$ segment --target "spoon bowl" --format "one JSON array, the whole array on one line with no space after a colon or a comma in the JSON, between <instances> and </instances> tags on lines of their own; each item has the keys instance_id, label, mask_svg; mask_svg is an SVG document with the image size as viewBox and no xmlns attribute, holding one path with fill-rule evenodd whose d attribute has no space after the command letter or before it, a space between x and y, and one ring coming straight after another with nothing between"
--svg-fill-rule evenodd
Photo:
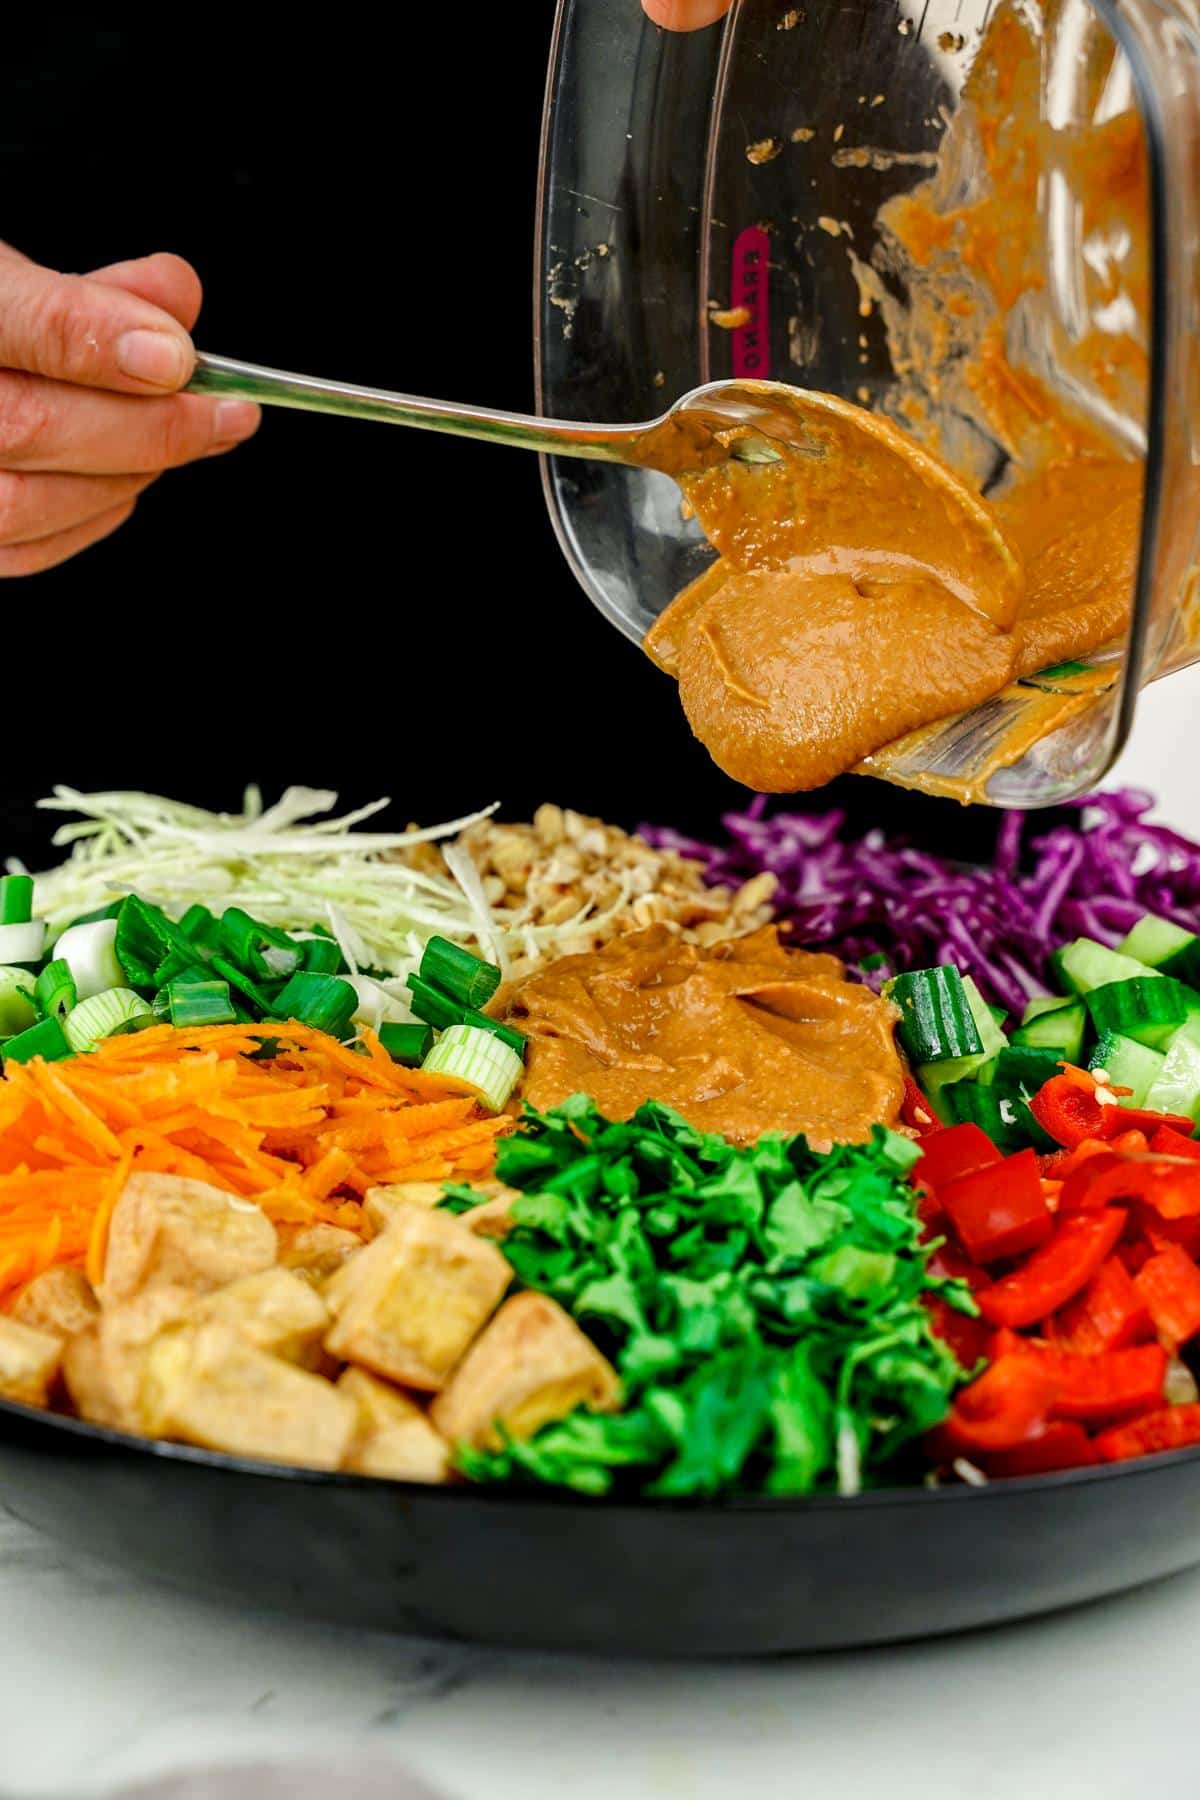
<instances>
[{"instance_id":1,"label":"spoon bowl","mask_svg":"<svg viewBox=\"0 0 1200 1800\"><path fill-rule=\"evenodd\" d=\"M660 418L636 424L585 424L489 410L310 377L220 357L199 355L189 391L235 396L268 405L377 421L502 444L550 455L619 464L680 479L730 460L750 464L790 459L802 469L809 458L814 490L847 477L896 501L880 520L890 554L909 555L916 563L928 527L950 517L959 545L950 585L1003 629L1012 623L1021 596L1021 566L990 510L968 486L888 420L833 396L770 381L730 380L708 383L682 396ZM660 589L647 608L645 596L628 594L625 609L601 609L622 632L640 645L650 624L675 596Z\"/></svg>"}]
</instances>

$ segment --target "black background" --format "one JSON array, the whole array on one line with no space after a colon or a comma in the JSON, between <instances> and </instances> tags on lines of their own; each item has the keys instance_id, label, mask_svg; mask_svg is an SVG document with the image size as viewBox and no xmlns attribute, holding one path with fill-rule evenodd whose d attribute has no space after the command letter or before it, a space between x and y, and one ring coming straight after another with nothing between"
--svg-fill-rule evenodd
<instances>
[{"instance_id":1,"label":"black background","mask_svg":"<svg viewBox=\"0 0 1200 1800\"><path fill-rule=\"evenodd\" d=\"M720 809L745 798L691 739L671 684L591 609L563 562L546 516L533 457L363 424L273 412L248 447L163 479L116 537L56 571L4 586L4 850L41 858L46 833L31 804L57 780L83 787L134 786L231 807L252 779L271 797L288 781L339 788L348 802L391 794L396 815L431 822L499 797L508 816L525 816L544 797L630 823L645 817L711 828ZM213 351L344 379L522 409L532 405L531 276L538 136L553 0L517 0L512 6L408 7L372 18L292 27L208 15L198 38L166 25L21 27L8 20L0 84L0 235L49 266L78 270L162 248L188 256L206 285L197 343ZM906 823L963 844L964 816L944 803L914 802L878 784L844 780L832 795L862 823ZM968 835L987 838L991 821L971 816ZM224 43L219 69L200 43Z\"/></svg>"}]
</instances>

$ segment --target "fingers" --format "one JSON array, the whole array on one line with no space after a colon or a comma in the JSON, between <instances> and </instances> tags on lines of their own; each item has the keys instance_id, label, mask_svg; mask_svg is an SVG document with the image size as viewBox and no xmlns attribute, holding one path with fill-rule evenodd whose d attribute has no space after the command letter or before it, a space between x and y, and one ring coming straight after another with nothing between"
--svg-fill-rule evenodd
<instances>
[{"instance_id":1,"label":"fingers","mask_svg":"<svg viewBox=\"0 0 1200 1800\"><path fill-rule=\"evenodd\" d=\"M137 501L131 499L78 526L49 537L22 544L0 547L0 579L25 576L51 568L107 537L128 519Z\"/></svg>"},{"instance_id":2,"label":"fingers","mask_svg":"<svg viewBox=\"0 0 1200 1800\"><path fill-rule=\"evenodd\" d=\"M0 471L0 548L37 541L85 524L138 497L157 477L150 475L119 475L103 477L6 473Z\"/></svg>"},{"instance_id":3,"label":"fingers","mask_svg":"<svg viewBox=\"0 0 1200 1800\"><path fill-rule=\"evenodd\" d=\"M120 262L90 272L88 279L138 296L168 313L190 333L194 327L201 308L203 295L200 280L194 269L184 259L169 253L157 253L147 257Z\"/></svg>"},{"instance_id":4,"label":"fingers","mask_svg":"<svg viewBox=\"0 0 1200 1800\"><path fill-rule=\"evenodd\" d=\"M0 365L91 388L107 388L132 395L176 391L189 379L196 359L188 332L171 312L128 288L132 264L118 265L118 283L56 273L37 265L5 245L0 245ZM186 306L192 297L179 270L162 267L176 259L163 258L144 259L159 266L145 272L150 285Z\"/></svg>"},{"instance_id":5,"label":"fingers","mask_svg":"<svg viewBox=\"0 0 1200 1800\"><path fill-rule=\"evenodd\" d=\"M642 0L643 9L654 23L668 30L686 32L697 30L716 22L730 10L733 0Z\"/></svg>"},{"instance_id":6,"label":"fingers","mask_svg":"<svg viewBox=\"0 0 1200 1800\"><path fill-rule=\"evenodd\" d=\"M70 387L64 383L0 370L0 467L21 471L31 470L98 475L151 473L180 465L242 442L257 429L262 413L253 403L186 395L155 399L143 399ZM5 327L0 309L0 337Z\"/></svg>"}]
</instances>

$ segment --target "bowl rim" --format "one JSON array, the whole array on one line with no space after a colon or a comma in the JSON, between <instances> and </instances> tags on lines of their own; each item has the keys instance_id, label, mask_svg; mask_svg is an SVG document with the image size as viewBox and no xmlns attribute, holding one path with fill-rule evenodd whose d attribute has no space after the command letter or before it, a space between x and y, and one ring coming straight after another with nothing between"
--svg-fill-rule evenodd
<instances>
[{"instance_id":1,"label":"bowl rim","mask_svg":"<svg viewBox=\"0 0 1200 1800\"><path fill-rule=\"evenodd\" d=\"M1002 1495L1037 1496L1123 1478L1150 1475L1167 1467L1200 1462L1200 1445L1113 1462L1035 1475L997 1479L978 1486L966 1483L929 1487L919 1484L868 1489L856 1494L681 1496L650 1498L594 1496L552 1487L512 1487L464 1482L443 1485L405 1481L341 1470L329 1470L257 1459L139 1435L0 1397L0 1458L12 1442L4 1421L32 1424L38 1431L160 1461L210 1469L229 1474L353 1492L389 1490L400 1504L426 1499L446 1506L529 1507L590 1512L680 1513L704 1516L759 1514L788 1517L835 1511L841 1513L935 1505L981 1504Z\"/></svg>"}]
</instances>

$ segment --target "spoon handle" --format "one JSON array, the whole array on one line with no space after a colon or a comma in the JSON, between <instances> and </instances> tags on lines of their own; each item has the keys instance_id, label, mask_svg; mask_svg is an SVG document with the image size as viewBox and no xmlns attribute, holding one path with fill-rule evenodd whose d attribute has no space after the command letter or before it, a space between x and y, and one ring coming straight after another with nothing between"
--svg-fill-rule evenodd
<instances>
[{"instance_id":1,"label":"spoon handle","mask_svg":"<svg viewBox=\"0 0 1200 1800\"><path fill-rule=\"evenodd\" d=\"M633 444L645 428L640 426L583 425L473 407L319 379L217 356L198 354L188 392L234 396L263 404L383 422L500 443L537 452L619 463L631 461Z\"/></svg>"}]
</instances>

